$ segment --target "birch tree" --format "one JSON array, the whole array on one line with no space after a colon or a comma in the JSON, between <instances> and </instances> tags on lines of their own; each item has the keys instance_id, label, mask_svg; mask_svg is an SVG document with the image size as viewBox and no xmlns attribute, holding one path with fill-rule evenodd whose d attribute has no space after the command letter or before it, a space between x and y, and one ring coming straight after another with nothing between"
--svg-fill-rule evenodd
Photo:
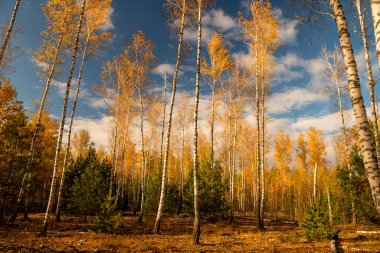
<instances>
[{"instance_id":1,"label":"birch tree","mask_svg":"<svg viewBox=\"0 0 380 253\"><path fill-rule=\"evenodd\" d=\"M201 51L202 29L202 13L203 5L202 0L198 0L198 31L197 54L196 73L195 94L194 98L193 123L193 173L194 195L194 224L193 229L192 240L193 244L200 244L200 215L199 198L198 180L199 176L198 149L198 118L199 96L200 83L201 65Z\"/></svg>"},{"instance_id":2,"label":"birch tree","mask_svg":"<svg viewBox=\"0 0 380 253\"><path fill-rule=\"evenodd\" d=\"M361 35L363 43L364 54L366 63L368 83L370 96L371 118L372 119L374 135L376 152L378 160L378 166L380 169L380 135L379 131L377 113L376 111L375 92L374 88L375 84L369 52L369 45L367 39L367 28L365 24L364 14L361 7L361 0L356 0L355 4L358 14L360 25L361 31ZM370 1L373 2L375 1Z\"/></svg>"},{"instance_id":3,"label":"birch tree","mask_svg":"<svg viewBox=\"0 0 380 253\"><path fill-rule=\"evenodd\" d=\"M73 123L78 100L85 62L89 56L94 56L98 52L111 37L109 32L104 32L102 30L110 20L109 12L110 14L112 0L106 0L102 1L96 0L98 1L92 1L87 7L84 18L83 39L82 57L77 80L77 85L71 113L67 137L67 144L64 157L61 178L59 186L56 211L56 221L60 221L60 213L61 209L60 207L65 177L65 173L67 168L67 164L69 156L71 136Z\"/></svg>"},{"instance_id":4,"label":"birch tree","mask_svg":"<svg viewBox=\"0 0 380 253\"><path fill-rule=\"evenodd\" d=\"M267 63L265 60L265 56L269 53L273 53L278 45L277 41L278 37L278 25L275 17L272 15L270 3L262 0L252 1L250 6L251 18L249 19L241 16L241 25L243 29L243 38L245 42L249 47L251 52L252 62L251 71L254 75L255 85L255 110L257 134L256 139L257 144L256 148L257 156L257 169L256 178L257 182L256 186L257 202L257 210L258 226L260 229L264 228L263 217L263 203L264 189L265 187L263 179L264 174L263 165L263 154L262 143L264 139L262 137L265 125L259 123L264 119L265 105L264 97L265 95L265 75Z\"/></svg>"},{"instance_id":5,"label":"birch tree","mask_svg":"<svg viewBox=\"0 0 380 253\"><path fill-rule=\"evenodd\" d=\"M211 146L211 150L210 154L211 160L211 167L213 170L214 164L214 131L216 107L215 102L215 90L217 83L221 80L223 73L232 67L233 65L230 54L229 55L229 50L224 43L223 35L218 33L214 33L209 41L207 49L209 58L209 64L206 59L202 60L201 72L209 84L211 89L211 120L210 124L211 128L210 132Z\"/></svg>"},{"instance_id":6,"label":"birch tree","mask_svg":"<svg viewBox=\"0 0 380 253\"><path fill-rule=\"evenodd\" d=\"M337 46L335 44L334 50L329 53L324 46L322 50L322 55L327 66L326 71L328 76L335 87L335 91L331 91L329 87L324 90L330 95L338 98L339 113L344 142L344 147L345 151L344 155L348 171L351 176L351 168L349 155L349 145L347 135L346 121L344 116L343 103L342 99L344 90L345 87L342 87L342 81L345 80L345 70L343 60L340 52ZM352 221L354 225L356 223L356 219L355 204L353 198L353 194L351 194L352 215Z\"/></svg>"},{"instance_id":7,"label":"birch tree","mask_svg":"<svg viewBox=\"0 0 380 253\"><path fill-rule=\"evenodd\" d=\"M79 43L79 37L82 29L82 25L85 11L86 4L86 0L83 0L81 8L81 12L78 23L78 27L76 32L74 46L72 54L72 59L66 89L62 111L62 115L61 117L58 137L54 165L51 186L50 193L43 224L38 234L40 236L47 236L47 229L50 219L50 215L52 208L53 203L53 199L55 195L58 173L58 169L59 161L61 150L63 133L66 116L67 106L73 74L75 67L76 60Z\"/></svg>"},{"instance_id":8,"label":"birch tree","mask_svg":"<svg viewBox=\"0 0 380 253\"><path fill-rule=\"evenodd\" d=\"M190 10L190 5L189 3L193 0L167 0L164 6L166 9L169 16L169 21L180 20L178 45L177 50L177 58L175 70L173 77L172 86L172 92L170 100L167 128L165 140L165 152L163 160L162 169L162 181L161 186L160 199L156 217L155 224L153 230L154 233L159 233L161 220L164 208L165 195L166 191L167 177L167 172L169 155L170 145L170 140L172 123L173 111L175 100L177 84L177 80L183 52L183 40L186 18Z\"/></svg>"},{"instance_id":9,"label":"birch tree","mask_svg":"<svg viewBox=\"0 0 380 253\"><path fill-rule=\"evenodd\" d=\"M374 33L375 44L377 57L378 58L379 66L380 68L380 3L379 1L371 0L370 2L371 6L372 16L373 25Z\"/></svg>"},{"instance_id":10,"label":"birch tree","mask_svg":"<svg viewBox=\"0 0 380 253\"><path fill-rule=\"evenodd\" d=\"M148 74L152 69L155 59L153 52L153 43L145 38L145 34L141 31L137 31L133 36L132 41L128 46L126 50L126 54L128 55L131 62L132 70L132 74L133 80L131 83L137 93L138 98L139 102L140 112L140 126L141 148L141 153L142 157L141 162L141 207L141 212L138 221L142 222L143 217L144 213L145 189L146 179L146 160L144 132L144 94L146 90L148 78Z\"/></svg>"},{"instance_id":11,"label":"birch tree","mask_svg":"<svg viewBox=\"0 0 380 253\"><path fill-rule=\"evenodd\" d=\"M5 53L7 49L9 42L11 38L13 28L16 18L20 3L21 3L21 0L16 0L14 9L12 15L7 32L5 36L4 35L4 40L0 49L0 68L4 59Z\"/></svg>"},{"instance_id":12,"label":"birch tree","mask_svg":"<svg viewBox=\"0 0 380 253\"><path fill-rule=\"evenodd\" d=\"M36 124L30 146L28 159L26 165L26 167L18 197L18 204L20 204L22 200L27 198L26 194L32 171L31 164L34 160L35 152L41 125L42 116L48 94L53 77L60 72L58 66L58 65L64 62L60 56L61 51L71 44L73 27L68 21L73 19L76 13L74 1L50 1L41 7L48 23L47 29L42 33L43 40L40 47L36 51L32 51L33 60L42 66L41 70L37 73L46 79L45 87L42 96L37 113Z\"/></svg>"},{"instance_id":13,"label":"birch tree","mask_svg":"<svg viewBox=\"0 0 380 253\"><path fill-rule=\"evenodd\" d=\"M338 37L346 69L346 73L349 86L350 96L356 122L359 129L358 133L359 137L361 154L363 158L368 181L370 186L372 195L377 212L380 216L380 171L378 166L378 162L376 154L375 145L372 139L370 128L361 89L360 81L358 73L358 68L352 46L348 24L344 10L340 0L308 1L302 0L298 0L296 5L299 9L299 14L307 20L314 20L322 14L326 14L334 19L337 30ZM380 26L375 21L375 30L378 30ZM372 7L373 13L378 13L374 9L375 6ZM380 7L375 0L376 7ZM373 15L377 18L379 15Z\"/></svg>"}]
</instances>

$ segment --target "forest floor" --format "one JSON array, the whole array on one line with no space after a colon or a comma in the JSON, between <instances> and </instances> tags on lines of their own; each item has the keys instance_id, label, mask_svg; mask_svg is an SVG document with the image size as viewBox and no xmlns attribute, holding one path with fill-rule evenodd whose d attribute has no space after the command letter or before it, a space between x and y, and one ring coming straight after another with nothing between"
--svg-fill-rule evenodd
<instances>
[{"instance_id":1,"label":"forest floor","mask_svg":"<svg viewBox=\"0 0 380 253\"><path fill-rule=\"evenodd\" d=\"M135 217L124 217L124 224L120 234L100 234L93 232L91 223L83 223L79 217L63 216L63 222L58 223L54 222L54 216L49 227L47 238L37 238L36 234L42 224L43 214L32 214L28 222L19 221L12 225L0 226L0 252L303 252L331 252L329 241L321 242L307 241L304 236L304 231L296 224L282 221L274 222L266 222L266 230L260 231L255 227L256 221L250 216L237 216L233 226L227 221L218 221L213 224L203 220L201 230L201 244L197 246L191 245L191 236L193 221L191 217L164 217L161 227L161 233L158 235L150 233L154 223L153 217L145 219L142 225L137 223ZM340 234L341 244L348 247L371 250L380 250L380 234L357 234L356 230L375 231L380 231L380 226L342 225Z\"/></svg>"}]
</instances>

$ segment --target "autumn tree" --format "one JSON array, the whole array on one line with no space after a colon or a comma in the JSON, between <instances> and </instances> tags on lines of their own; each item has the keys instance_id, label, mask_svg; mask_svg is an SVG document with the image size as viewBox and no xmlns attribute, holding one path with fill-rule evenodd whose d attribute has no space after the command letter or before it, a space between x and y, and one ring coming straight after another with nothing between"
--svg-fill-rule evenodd
<instances>
[{"instance_id":1,"label":"autumn tree","mask_svg":"<svg viewBox=\"0 0 380 253\"><path fill-rule=\"evenodd\" d=\"M197 48L196 69L195 94L194 99L193 124L193 173L194 195L194 224L192 238L192 244L200 244L200 218L199 195L198 197L199 191L198 185L199 173L198 148L198 118L199 96L200 83L201 67L201 54L202 32L202 12L205 4L207 4L207 0L197 0L198 18L198 29Z\"/></svg>"},{"instance_id":2,"label":"autumn tree","mask_svg":"<svg viewBox=\"0 0 380 253\"><path fill-rule=\"evenodd\" d=\"M369 52L369 44L367 38L367 27L364 20L365 20L364 14L361 7L361 0L356 0L355 4L358 14L360 25L361 31L361 35L363 43L364 54L366 63L368 83L370 96L371 118L373 124L372 125L374 134L374 138L375 142L374 143L378 160L378 166L380 171L380 135L379 131L377 113L376 109L375 92L374 88L375 82L372 70L372 66L370 57ZM371 3L373 7L376 4ZM378 48L377 44L375 48ZM376 33L375 34L377 37Z\"/></svg>"},{"instance_id":3,"label":"autumn tree","mask_svg":"<svg viewBox=\"0 0 380 253\"><path fill-rule=\"evenodd\" d=\"M210 124L211 128L210 132L211 144L211 164L213 169L214 157L214 135L215 115L216 111L215 100L215 89L218 83L221 79L224 71L226 71L233 66L233 62L231 59L228 48L224 44L223 37L224 36L218 33L214 33L209 41L207 50L209 58L209 62L205 59L202 60L201 72L205 78L208 82L211 88L211 120Z\"/></svg>"},{"instance_id":4,"label":"autumn tree","mask_svg":"<svg viewBox=\"0 0 380 253\"><path fill-rule=\"evenodd\" d=\"M371 9L372 13L372 17L374 33L375 44L377 57L378 59L379 65L380 67L380 3L376 1L370 1Z\"/></svg>"},{"instance_id":5,"label":"autumn tree","mask_svg":"<svg viewBox=\"0 0 380 253\"><path fill-rule=\"evenodd\" d=\"M8 214L10 214L16 203L18 186L21 183L22 177L20 177L22 170L22 166L25 162L27 157L25 150L27 147L28 142L27 141L30 135L27 130L27 118L23 110L22 102L18 100L16 90L11 85L9 81L0 84L0 167L0 223L5 223L5 219Z\"/></svg>"},{"instance_id":6,"label":"autumn tree","mask_svg":"<svg viewBox=\"0 0 380 253\"><path fill-rule=\"evenodd\" d=\"M250 6L251 20L241 16L241 25L243 29L243 37L245 42L249 47L253 58L252 62L251 71L254 75L255 81L255 94L256 126L258 133L256 137L257 143L257 186L258 206L257 211L258 223L258 227L262 229L264 227L263 218L264 196L264 190L265 186L263 178L264 172L264 154L263 149L264 145L262 136L264 135L265 101L265 91L266 75L269 64L267 56L274 53L278 45L277 41L278 37L278 26L276 18L272 14L270 2L259 0L257 1L252 1Z\"/></svg>"},{"instance_id":7,"label":"autumn tree","mask_svg":"<svg viewBox=\"0 0 380 253\"><path fill-rule=\"evenodd\" d=\"M28 196L24 196L26 191L27 186L31 177L32 169L30 165L33 161L37 142L41 125L42 116L52 79L59 71L57 68L58 64L64 62L60 56L61 51L65 48L70 47L72 37L71 32L74 30L70 22L76 14L75 5L74 1L50 1L41 7L47 20L48 25L46 30L42 32L42 37L43 39L40 48L32 52L33 61L42 66L41 69L38 73L44 78L46 78L45 86L42 97L40 101L39 108L37 112L36 124L29 151L29 156L23 178L18 198L19 205Z\"/></svg>"},{"instance_id":8,"label":"autumn tree","mask_svg":"<svg viewBox=\"0 0 380 253\"><path fill-rule=\"evenodd\" d=\"M53 201L55 194L58 175L58 169L59 161L62 145L63 132L65 123L66 116L67 106L73 74L75 68L77 53L79 45L79 37L82 29L82 25L85 11L86 4L86 0L83 0L81 8L81 13L79 18L78 25L75 37L75 41L73 50L72 55L71 67L70 67L68 79L66 89L62 111L62 115L61 117L57 145L52 178L50 193L43 224L41 229L38 234L40 236L46 236L47 232L47 228L50 220L50 214L52 209Z\"/></svg>"},{"instance_id":9,"label":"autumn tree","mask_svg":"<svg viewBox=\"0 0 380 253\"><path fill-rule=\"evenodd\" d=\"M142 154L141 163L141 212L138 220L141 222L143 218L144 212L144 199L146 179L146 160L144 132L144 93L146 93L146 89L148 80L148 74L152 69L155 59L153 52L153 43L145 38L143 31L139 31L133 35L132 42L128 45L127 49L127 53L132 64L132 79L131 83L135 90L137 94L139 102L140 112L140 127L141 149L141 156Z\"/></svg>"},{"instance_id":10,"label":"autumn tree","mask_svg":"<svg viewBox=\"0 0 380 253\"><path fill-rule=\"evenodd\" d=\"M308 166L309 168L313 168L314 169L313 174L314 179L313 180L313 202L312 202L314 206L316 205L317 197L318 173L319 175L318 171L325 168L325 160L324 156L326 148L325 144L324 143L323 136L322 132L313 127L312 127L308 129L307 137L308 135L307 145L309 153Z\"/></svg>"},{"instance_id":11,"label":"autumn tree","mask_svg":"<svg viewBox=\"0 0 380 253\"><path fill-rule=\"evenodd\" d=\"M302 17L307 21L314 21L323 13L327 14L333 18L337 28L340 45L345 65L351 100L356 122L359 128L359 135L361 154L362 154L369 184L370 184L373 198L377 211L380 215L380 172L374 143L372 139L370 127L361 90L361 88L357 64L352 46L348 24L344 10L340 0L309 1L301 0L294 0L293 4L297 7L298 15ZM378 24L375 22L375 30L379 28ZM373 6L373 13L377 13ZM378 15L374 15L374 17L378 17Z\"/></svg>"},{"instance_id":12,"label":"autumn tree","mask_svg":"<svg viewBox=\"0 0 380 253\"><path fill-rule=\"evenodd\" d=\"M56 214L56 220L60 222L60 205L65 176L67 165L67 161L69 156L70 146L72 127L74 119L77 102L79 95L83 72L83 68L88 57L96 55L97 51L104 47L104 43L111 39L111 34L108 32L104 32L103 29L110 20L109 12L110 14L112 0L100 0L94 1L87 5L87 9L84 16L83 35L83 44L82 57L77 80L77 86L72 108L67 138L67 144L64 158L60 184L59 186L57 203Z\"/></svg>"},{"instance_id":13,"label":"autumn tree","mask_svg":"<svg viewBox=\"0 0 380 253\"><path fill-rule=\"evenodd\" d=\"M173 111L175 100L177 85L177 81L180 67L183 54L183 39L186 20L193 4L194 0L166 0L164 7L169 18L169 24L175 24L177 23L172 21L180 20L180 26L176 28L179 35L177 51L177 57L175 69L172 82L172 92L170 100L166 135L165 138L165 152L163 160L162 169L162 178L160 198L156 219L153 231L155 233L159 233L161 220L163 214L164 206L165 194L167 179L167 173L169 154L170 144L170 140L172 124Z\"/></svg>"},{"instance_id":14,"label":"autumn tree","mask_svg":"<svg viewBox=\"0 0 380 253\"><path fill-rule=\"evenodd\" d=\"M269 183L279 184L280 189L281 193L279 193L279 198L283 206L289 211L291 211L293 204L291 199L286 199L286 195L290 196L292 193L291 170L292 154L292 142L287 134L286 135L282 129L274 137L274 153L273 157L275 162L275 172L273 169L271 173L276 173L278 177Z\"/></svg>"},{"instance_id":15,"label":"autumn tree","mask_svg":"<svg viewBox=\"0 0 380 253\"><path fill-rule=\"evenodd\" d=\"M322 55L327 66L326 71L329 78L331 82L336 88L331 90L328 86L325 91L331 96L338 98L339 114L344 141L344 148L345 152L344 155L347 166L349 172L351 168L349 157L349 152L350 148L348 143L347 130L343 107L343 100L344 92L346 87L342 86L342 81L344 81L345 74L345 70L343 60L340 52L337 46L335 46L334 50L330 52L327 52L326 48L322 48ZM353 223L357 222L356 221L355 212L355 206L353 200L352 202ZM353 197L351 193L351 200Z\"/></svg>"}]
</instances>

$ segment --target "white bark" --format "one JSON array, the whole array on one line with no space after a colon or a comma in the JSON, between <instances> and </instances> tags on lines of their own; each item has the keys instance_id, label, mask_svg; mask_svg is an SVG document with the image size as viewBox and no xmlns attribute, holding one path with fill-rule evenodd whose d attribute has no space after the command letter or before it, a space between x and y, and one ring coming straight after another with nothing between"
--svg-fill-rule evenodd
<instances>
[{"instance_id":1,"label":"white bark","mask_svg":"<svg viewBox=\"0 0 380 253\"><path fill-rule=\"evenodd\" d=\"M2 63L4 59L6 50L8 46L11 36L17 13L18 11L21 0L16 0L15 6L13 11L9 26L3 42L2 46L0 50L0 62L1 64ZM0 63L0 67L1 67L1 65Z\"/></svg>"},{"instance_id":2,"label":"white bark","mask_svg":"<svg viewBox=\"0 0 380 253\"><path fill-rule=\"evenodd\" d=\"M374 143L373 142L363 99L361 92L360 81L356 62L351 43L347 22L343 8L339 0L330 0L331 9L338 29L338 34L342 52L346 68L351 100L357 125L359 129L358 131L360 144L360 147L367 176L371 188L372 196L378 213L380 216L380 173L378 165Z\"/></svg>"},{"instance_id":3,"label":"white bark","mask_svg":"<svg viewBox=\"0 0 380 253\"><path fill-rule=\"evenodd\" d=\"M327 188L327 198L328 202L329 216L329 220L331 226L333 222L332 208L331 203L331 198L329 188Z\"/></svg>"},{"instance_id":4,"label":"white bark","mask_svg":"<svg viewBox=\"0 0 380 253\"><path fill-rule=\"evenodd\" d=\"M79 42L80 33L82 28L82 23L84 15L86 4L86 0L83 0L82 8L78 26L76 33L74 47L72 57L71 65L68 78L65 95L62 111L61 120L60 124L58 137L55 158L50 193L47 206L43 224L41 229L38 235L41 236L46 236L47 232L47 228L50 220L50 215L52 208L53 203L53 199L55 195L57 179L59 160L60 156L63 133L65 122L66 116L67 106L70 90L71 83L75 66Z\"/></svg>"},{"instance_id":5,"label":"white bark","mask_svg":"<svg viewBox=\"0 0 380 253\"><path fill-rule=\"evenodd\" d=\"M194 225L193 229L192 240L193 244L200 244L200 214L198 184L199 171L198 154L198 118L199 96L200 83L201 65L201 50L202 28L202 6L203 2L202 0L198 0L198 31L197 54L196 77L194 111L193 148L193 168L194 190Z\"/></svg>"},{"instance_id":6,"label":"white bark","mask_svg":"<svg viewBox=\"0 0 380 253\"><path fill-rule=\"evenodd\" d=\"M71 143L71 139L72 127L74 119L77 103L77 101L79 96L81 81L82 79L83 69L86 59L87 51L89 40L89 36L87 36L84 47L82 56L82 60L79 72L76 91L75 97L73 103L70 120L68 132L68 137L66 149L63 164L60 184L59 186L57 202L56 211L56 221L60 221L61 201L64 184L65 179L65 175L67 168L67 164L69 157Z\"/></svg>"},{"instance_id":7,"label":"white bark","mask_svg":"<svg viewBox=\"0 0 380 253\"><path fill-rule=\"evenodd\" d=\"M50 68L49 74L46 81L45 87L42 98L37 115L36 123L36 127L34 131L30 148L24 176L22 182L18 197L18 203L20 203L24 196L27 190L28 180L31 176L30 165L34 158L37 141L41 125L43 111L53 75L54 75L63 39L63 34L59 38L52 66Z\"/></svg>"},{"instance_id":8,"label":"white bark","mask_svg":"<svg viewBox=\"0 0 380 253\"><path fill-rule=\"evenodd\" d=\"M171 102L170 100L169 115L165 143L166 148L165 151L163 166L162 171L162 181L161 188L159 205L158 209L155 223L153 231L155 233L159 233L161 220L164 208L164 203L166 190L167 178L167 172L169 156L170 141L173 111L174 107L175 99L177 83L178 73L179 75L179 69L181 62L181 58L183 43L183 37L185 21L185 9L187 4L186 0L183 0L183 7L182 5L183 10L181 20L181 24L179 34L179 38L177 54L177 59L175 71L173 78L172 87Z\"/></svg>"},{"instance_id":9,"label":"white bark","mask_svg":"<svg viewBox=\"0 0 380 253\"><path fill-rule=\"evenodd\" d=\"M144 133L144 107L142 95L141 90L138 90L140 103L140 126L141 146L142 157L141 160L141 208L140 206L141 211L140 215L138 219L139 222L143 222L142 221L144 215L144 211L145 191L145 187L146 167L145 154Z\"/></svg>"},{"instance_id":10,"label":"white bark","mask_svg":"<svg viewBox=\"0 0 380 253\"><path fill-rule=\"evenodd\" d=\"M372 19L373 23L375 39L376 52L379 64L379 68L380 66L380 1L376 0L371 0Z\"/></svg>"},{"instance_id":11,"label":"white bark","mask_svg":"<svg viewBox=\"0 0 380 253\"><path fill-rule=\"evenodd\" d=\"M369 47L367 39L366 28L364 21L364 17L361 8L361 0L356 0L356 4L362 33L363 46L367 69L368 85L369 85L370 99L371 114L373 126L375 142L376 152L378 160L378 166L380 169L380 137L377 117L375 97L375 91L374 89L375 83L373 75L372 70L371 62L369 52Z\"/></svg>"}]
</instances>

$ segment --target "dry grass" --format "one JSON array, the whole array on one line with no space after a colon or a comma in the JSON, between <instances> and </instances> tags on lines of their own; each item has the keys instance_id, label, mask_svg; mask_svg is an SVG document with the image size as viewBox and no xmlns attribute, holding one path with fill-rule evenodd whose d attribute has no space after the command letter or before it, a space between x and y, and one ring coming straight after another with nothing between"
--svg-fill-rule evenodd
<instances>
[{"instance_id":1,"label":"dry grass","mask_svg":"<svg viewBox=\"0 0 380 253\"><path fill-rule=\"evenodd\" d=\"M160 235L150 234L153 226L153 219L146 219L143 224L136 223L135 218L131 217L124 218L125 223L120 235L98 234L91 231L91 224L81 222L77 218L64 216L62 223L51 222L47 238L39 238L35 236L42 221L42 215L31 215L31 222L19 222L14 225L0 227L0 252L7 252L303 252L330 252L329 242L309 242L304 239L304 232L297 225L267 222L265 231L260 231L255 228L255 220L249 217L237 217L234 226L225 221L219 221L214 224L209 224L205 221L202 225L201 245L191 245L192 219L185 217L164 218ZM340 235L344 246L367 249L380 249L380 236L375 234L361 235L356 234L355 230L380 230L380 226L344 226Z\"/></svg>"}]
</instances>

